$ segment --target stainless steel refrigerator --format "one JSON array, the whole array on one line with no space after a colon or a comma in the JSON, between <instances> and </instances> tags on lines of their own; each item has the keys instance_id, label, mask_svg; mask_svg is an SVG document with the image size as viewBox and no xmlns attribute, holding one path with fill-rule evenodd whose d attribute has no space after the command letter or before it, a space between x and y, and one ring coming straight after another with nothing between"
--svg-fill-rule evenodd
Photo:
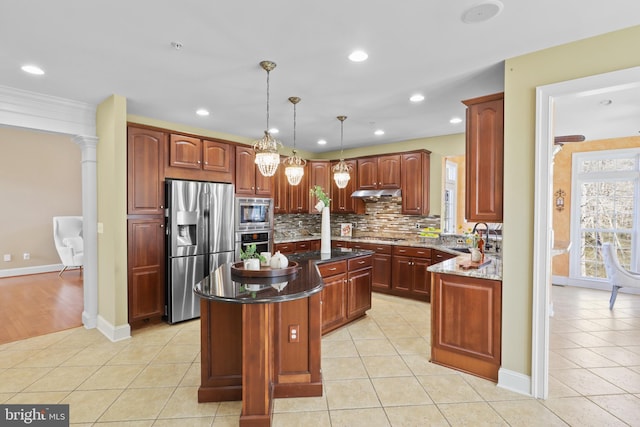
<instances>
[{"instance_id":1,"label":"stainless steel refrigerator","mask_svg":"<svg viewBox=\"0 0 640 427\"><path fill-rule=\"evenodd\" d=\"M168 261L167 268L167 319L170 324L200 317L200 299L193 294L193 286L221 265L234 260L234 188L232 184L226 184L194 181L166 180Z\"/></svg>"}]
</instances>

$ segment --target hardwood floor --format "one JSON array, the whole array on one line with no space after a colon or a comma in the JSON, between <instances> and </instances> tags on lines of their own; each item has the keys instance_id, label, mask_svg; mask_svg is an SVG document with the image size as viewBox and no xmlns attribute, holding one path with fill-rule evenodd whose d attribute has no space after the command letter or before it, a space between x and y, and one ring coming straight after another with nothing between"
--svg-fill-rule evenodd
<instances>
[{"instance_id":1,"label":"hardwood floor","mask_svg":"<svg viewBox=\"0 0 640 427\"><path fill-rule=\"evenodd\" d=\"M37 336L80 326L82 325L83 295L83 284L82 275L79 270L67 270L58 278L58 272L4 278L0 279L0 344Z\"/></svg>"}]
</instances>

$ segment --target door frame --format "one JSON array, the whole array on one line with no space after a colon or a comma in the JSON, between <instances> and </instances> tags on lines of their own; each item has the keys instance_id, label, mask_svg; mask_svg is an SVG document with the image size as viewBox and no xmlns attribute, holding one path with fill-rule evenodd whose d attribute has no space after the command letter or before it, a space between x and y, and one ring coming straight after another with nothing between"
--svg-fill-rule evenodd
<instances>
[{"instance_id":1,"label":"door frame","mask_svg":"<svg viewBox=\"0 0 640 427\"><path fill-rule=\"evenodd\" d=\"M553 235L552 230L552 171L553 165L552 158L554 119L553 111L555 99L564 96L597 90L604 93L608 90L616 90L640 86L640 66L627 69L536 87L535 164L534 214L533 255L532 343L532 362L531 393L533 397L546 399L548 395L549 349L549 326L551 278L551 251Z\"/></svg>"}]
</instances>

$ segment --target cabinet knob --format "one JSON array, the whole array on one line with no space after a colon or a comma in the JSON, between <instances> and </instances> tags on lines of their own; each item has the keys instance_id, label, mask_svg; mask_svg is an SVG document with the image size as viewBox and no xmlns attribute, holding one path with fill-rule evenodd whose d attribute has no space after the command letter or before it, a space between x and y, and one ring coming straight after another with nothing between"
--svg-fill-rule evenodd
<instances>
[{"instance_id":1,"label":"cabinet knob","mask_svg":"<svg viewBox=\"0 0 640 427\"><path fill-rule=\"evenodd\" d=\"M205 162L205 165L208 165L208 162Z\"/></svg>"},{"instance_id":2,"label":"cabinet knob","mask_svg":"<svg viewBox=\"0 0 640 427\"><path fill-rule=\"evenodd\" d=\"M334 271L338 269L335 267L332 268L329 268L330 271Z\"/></svg>"},{"instance_id":3,"label":"cabinet knob","mask_svg":"<svg viewBox=\"0 0 640 427\"><path fill-rule=\"evenodd\" d=\"M251 189L254 190L255 190L255 187L252 186Z\"/></svg>"},{"instance_id":4,"label":"cabinet knob","mask_svg":"<svg viewBox=\"0 0 640 427\"><path fill-rule=\"evenodd\" d=\"M164 209L164 206L162 205L159 206L160 209Z\"/></svg>"},{"instance_id":5,"label":"cabinet knob","mask_svg":"<svg viewBox=\"0 0 640 427\"><path fill-rule=\"evenodd\" d=\"M196 162L199 164L201 164L201 161L199 160Z\"/></svg>"},{"instance_id":6,"label":"cabinet knob","mask_svg":"<svg viewBox=\"0 0 640 427\"><path fill-rule=\"evenodd\" d=\"M260 187L256 187L257 190L260 190Z\"/></svg>"},{"instance_id":7,"label":"cabinet knob","mask_svg":"<svg viewBox=\"0 0 640 427\"><path fill-rule=\"evenodd\" d=\"M358 264L363 264L366 262L364 261L359 261Z\"/></svg>"},{"instance_id":8,"label":"cabinet knob","mask_svg":"<svg viewBox=\"0 0 640 427\"><path fill-rule=\"evenodd\" d=\"M164 228L164 224L160 224L160 226L159 224L160 228Z\"/></svg>"}]
</instances>

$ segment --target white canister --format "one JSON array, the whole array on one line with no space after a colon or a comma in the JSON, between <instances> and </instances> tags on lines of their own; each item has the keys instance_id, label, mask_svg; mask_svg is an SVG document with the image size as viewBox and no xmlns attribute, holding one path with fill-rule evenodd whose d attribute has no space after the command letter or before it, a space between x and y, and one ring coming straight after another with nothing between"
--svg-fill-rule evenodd
<instances>
[{"instance_id":1,"label":"white canister","mask_svg":"<svg viewBox=\"0 0 640 427\"><path fill-rule=\"evenodd\" d=\"M471 261L474 262L480 262L482 257L481 251L479 249L475 248L471 248L470 250L471 256Z\"/></svg>"}]
</instances>

